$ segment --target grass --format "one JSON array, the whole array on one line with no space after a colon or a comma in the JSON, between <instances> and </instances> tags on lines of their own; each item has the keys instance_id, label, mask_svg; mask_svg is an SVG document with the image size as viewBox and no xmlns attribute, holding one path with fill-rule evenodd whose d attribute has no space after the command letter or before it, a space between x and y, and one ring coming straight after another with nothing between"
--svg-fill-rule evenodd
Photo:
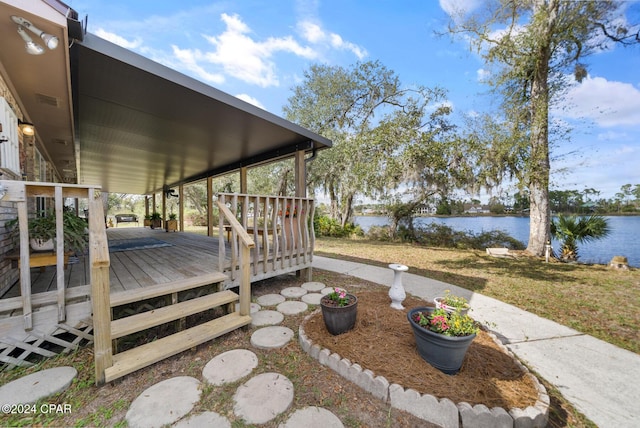
<instances>
[{"instance_id":1,"label":"grass","mask_svg":"<svg viewBox=\"0 0 640 428\"><path fill-rule=\"evenodd\" d=\"M409 272L445 282L495 298L636 353L640 352L640 269L613 270L603 265L570 264L555 262L546 263L541 259L529 257L505 258L490 257L483 251L421 247L416 245L372 241L361 239L352 240L328 238L317 239L315 254L385 266L393 262L409 266Z\"/></svg>"}]
</instances>

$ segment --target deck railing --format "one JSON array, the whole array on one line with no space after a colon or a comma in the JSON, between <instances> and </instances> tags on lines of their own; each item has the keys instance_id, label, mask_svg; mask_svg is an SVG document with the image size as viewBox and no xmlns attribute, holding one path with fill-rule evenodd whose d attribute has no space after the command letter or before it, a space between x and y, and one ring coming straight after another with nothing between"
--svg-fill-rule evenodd
<instances>
[{"instance_id":1,"label":"deck railing","mask_svg":"<svg viewBox=\"0 0 640 428\"><path fill-rule=\"evenodd\" d=\"M66 306L67 296L65 272L65 259L63 217L64 198L88 199L90 210L89 239L90 253L95 254L95 261L92 257L92 265L106 265L107 273L106 282L107 294L109 285L108 274L109 260L102 204L101 200L96 198L96 191L100 187L54 183L26 182L19 181L0 180L0 186L5 194L1 200L16 203L18 219L20 282L21 303L24 322L24 328L27 332L33 328L33 305L31 289L31 255L29 237L28 198L41 197L53 199L56 222L55 258L56 274L56 286L55 299L58 310L58 322L66 321ZM97 283L105 279L96 279ZM96 285L92 278L92 286Z\"/></svg>"},{"instance_id":2,"label":"deck railing","mask_svg":"<svg viewBox=\"0 0 640 428\"><path fill-rule=\"evenodd\" d=\"M232 258L235 263L236 257L240 272L239 279L239 309L240 315L250 315L251 288L250 267L249 262L251 249L255 248L255 243L246 231L237 220L234 215L225 204L218 200L217 204L220 212L220 220L225 219L230 228L231 234L237 238L237 245L231 246L234 249ZM218 240L224 247L223 237ZM234 268L232 272L237 275ZM223 273L223 268L219 270Z\"/></svg>"},{"instance_id":3,"label":"deck railing","mask_svg":"<svg viewBox=\"0 0 640 428\"><path fill-rule=\"evenodd\" d=\"M250 236L256 244L250 252L251 278L255 281L271 276L275 271L283 273L297 271L311 267L315 240L312 220L315 208L314 200L309 198L219 193L217 201L219 207L224 206ZM238 257L239 247L238 233L229 223L226 216L221 215L219 227L220 240L219 253L220 270L227 273L235 286L239 283L238 273L242 265ZM225 238L229 245L225 245Z\"/></svg>"}]
</instances>

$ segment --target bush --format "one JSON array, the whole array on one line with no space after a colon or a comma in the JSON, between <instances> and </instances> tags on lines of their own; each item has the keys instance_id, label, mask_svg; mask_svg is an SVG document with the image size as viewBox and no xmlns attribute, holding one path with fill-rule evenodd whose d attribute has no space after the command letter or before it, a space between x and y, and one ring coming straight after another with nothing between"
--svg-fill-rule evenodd
<instances>
[{"instance_id":1,"label":"bush","mask_svg":"<svg viewBox=\"0 0 640 428\"><path fill-rule=\"evenodd\" d=\"M390 241L391 239L390 230L390 226L371 226L367 232L366 237L372 240L381 241Z\"/></svg>"},{"instance_id":2,"label":"bush","mask_svg":"<svg viewBox=\"0 0 640 428\"><path fill-rule=\"evenodd\" d=\"M397 237L404 242L413 242L426 246L465 249L484 249L488 247L504 247L516 250L521 250L525 248L524 244L502 231L495 230L476 234L471 231L457 231L448 226L438 223L431 223L429 225L415 228L413 232L410 230L401 226L398 230ZM389 241L389 229L387 225L383 227L372 227L367 233L367 237L374 240Z\"/></svg>"},{"instance_id":3,"label":"bush","mask_svg":"<svg viewBox=\"0 0 640 428\"><path fill-rule=\"evenodd\" d=\"M355 225L352 223L347 223L343 228L339 221L323 215L314 216L314 223L315 235L318 237L322 236L333 237L363 236L365 234L360 227Z\"/></svg>"}]
</instances>

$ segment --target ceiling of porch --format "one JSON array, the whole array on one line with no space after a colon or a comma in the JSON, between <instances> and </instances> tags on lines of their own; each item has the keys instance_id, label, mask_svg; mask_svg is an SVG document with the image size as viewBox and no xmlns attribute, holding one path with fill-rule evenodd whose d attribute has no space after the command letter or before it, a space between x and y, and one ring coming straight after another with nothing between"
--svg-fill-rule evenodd
<instances>
[{"instance_id":1,"label":"ceiling of porch","mask_svg":"<svg viewBox=\"0 0 640 428\"><path fill-rule=\"evenodd\" d=\"M67 33L67 20L49 6L61 4L54 0L45 0L28 12L0 1L0 71L14 88L25 117L36 126L38 144L44 147L64 181L101 185L106 191L141 194L160 190L165 186L171 186L285 156L299 150L310 150L332 146L330 141L314 133L198 81L91 34L85 34L82 41L70 39ZM28 55L10 15L20 14L42 29L60 38L60 47L39 56Z\"/></svg>"}]
</instances>

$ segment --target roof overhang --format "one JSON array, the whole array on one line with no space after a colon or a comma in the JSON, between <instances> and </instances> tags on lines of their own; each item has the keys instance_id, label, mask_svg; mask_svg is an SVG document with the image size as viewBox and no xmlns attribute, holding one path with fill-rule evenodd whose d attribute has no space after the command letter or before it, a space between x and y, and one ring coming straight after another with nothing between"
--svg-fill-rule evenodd
<instances>
[{"instance_id":1,"label":"roof overhang","mask_svg":"<svg viewBox=\"0 0 640 428\"><path fill-rule=\"evenodd\" d=\"M107 191L140 194L146 194L171 186L284 157L300 150L310 151L331 146L331 141L286 120L169 68L91 34L82 34L82 40L77 39L78 21L67 18L71 15L51 6L62 4L53 0L43 0L34 10L19 12L44 30L58 36L61 42L57 50L35 57L25 53L23 44L9 18L16 10L15 6L0 1L0 70L14 88L26 118L35 124L39 141L60 175L67 181L100 186Z\"/></svg>"}]
</instances>

